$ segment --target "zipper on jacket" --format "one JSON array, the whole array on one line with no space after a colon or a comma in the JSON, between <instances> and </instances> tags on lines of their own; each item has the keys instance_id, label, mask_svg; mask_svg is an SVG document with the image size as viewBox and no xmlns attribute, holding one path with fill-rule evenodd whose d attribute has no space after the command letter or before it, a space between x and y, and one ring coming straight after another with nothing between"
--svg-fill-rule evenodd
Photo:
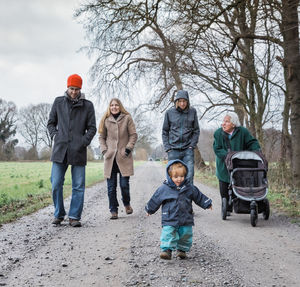
<instances>
[{"instance_id":1,"label":"zipper on jacket","mask_svg":"<svg viewBox=\"0 0 300 287\"><path fill-rule=\"evenodd\" d=\"M181 115L181 119L180 134L180 149L182 149L183 139L183 131L182 133L183 129L183 121L184 113L182 113Z\"/></svg>"}]
</instances>

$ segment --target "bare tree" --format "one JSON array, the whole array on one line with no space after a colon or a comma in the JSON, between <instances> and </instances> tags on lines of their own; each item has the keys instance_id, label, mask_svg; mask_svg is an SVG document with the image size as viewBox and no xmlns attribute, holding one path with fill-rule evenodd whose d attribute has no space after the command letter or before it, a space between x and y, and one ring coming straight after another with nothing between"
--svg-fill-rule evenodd
<instances>
[{"instance_id":1,"label":"bare tree","mask_svg":"<svg viewBox=\"0 0 300 287\"><path fill-rule=\"evenodd\" d=\"M271 24L267 27L272 27L272 23L280 28L280 35L275 35L271 34L272 30L267 29L265 35L247 34L241 34L236 36L231 52L233 51L240 39L260 39L266 41L272 42L283 48L283 58L277 55L277 59L281 62L284 69L284 76L286 89L284 102L283 141L283 145L288 141L287 120L290 108L290 121L292 136L291 134L292 152L292 165L294 185L297 191L300 192L300 148L299 144L300 134L300 69L299 32L299 20L298 16L299 0L288 0L286 1L265 1L268 6Z\"/></svg>"},{"instance_id":2,"label":"bare tree","mask_svg":"<svg viewBox=\"0 0 300 287\"><path fill-rule=\"evenodd\" d=\"M280 158L280 147L281 133L280 131L273 128L269 128L264 130L264 137L266 138L265 153L266 157L267 157L269 162L278 162Z\"/></svg>"},{"instance_id":3,"label":"bare tree","mask_svg":"<svg viewBox=\"0 0 300 287\"><path fill-rule=\"evenodd\" d=\"M286 1L282 1L282 13L283 17L282 21L284 42L284 67L288 75L286 84L287 92L287 97L291 104L291 113L290 118L292 137L292 160L293 176L295 187L300 195L300 147L299 143L300 139L300 61L299 38L299 21L298 14L299 0L288 0Z\"/></svg>"},{"instance_id":4,"label":"bare tree","mask_svg":"<svg viewBox=\"0 0 300 287\"><path fill-rule=\"evenodd\" d=\"M169 9L170 5L169 1L156 0L144 1L111 1L92 1L96 4L89 4L84 6L77 12L76 16L81 18L85 28L89 37L91 45L87 48L88 52L97 56L96 61L91 70L92 77L96 81L98 90L105 92L109 87L109 93L117 87L127 88L133 86L135 82L142 80L158 87L155 92L151 101L155 106L166 105L170 103L171 96L166 98L167 95L172 95L176 89L182 89L183 85L178 69L181 56L178 52L177 46L180 45L186 46L179 32L180 28L178 24L174 26L173 16Z\"/></svg>"},{"instance_id":5,"label":"bare tree","mask_svg":"<svg viewBox=\"0 0 300 287\"><path fill-rule=\"evenodd\" d=\"M42 103L37 105L31 105L27 107L20 110L20 120L19 131L25 140L33 149L37 150L40 145L43 144L50 148L52 147L52 142L51 138L47 129L47 124L50 111L51 105L46 103Z\"/></svg>"},{"instance_id":6,"label":"bare tree","mask_svg":"<svg viewBox=\"0 0 300 287\"><path fill-rule=\"evenodd\" d=\"M141 111L141 107L138 107L132 114L136 126L138 137L138 139L136 145L136 149L141 148L148 152L148 155L151 151L151 145L153 144L157 141L156 136L156 129L155 125L151 122L151 120L149 116L146 112Z\"/></svg>"},{"instance_id":7,"label":"bare tree","mask_svg":"<svg viewBox=\"0 0 300 287\"><path fill-rule=\"evenodd\" d=\"M52 146L53 141L52 140L49 132L47 128L47 125L51 108L51 104L45 103L41 103L36 106L37 114L38 118L40 122L39 136L39 140L40 142L45 144L48 148L51 148Z\"/></svg>"},{"instance_id":8,"label":"bare tree","mask_svg":"<svg viewBox=\"0 0 300 287\"><path fill-rule=\"evenodd\" d=\"M281 1L220 1L216 0L208 3L206 9L201 5L201 1L177 1L177 8L188 7L192 9L185 9L185 16L190 19L190 27L194 27L196 42L204 38L203 42L198 42L198 47L202 47L202 43L206 47L206 55L210 55L212 49L207 49L216 46L211 44L211 39L217 39L217 51L224 51L229 44L228 39L234 44L227 54L231 58L226 63L236 62L237 66L229 65L228 73L215 73L216 77L212 84L211 77L212 67L219 70L221 65L211 56L211 62L205 57L198 62L199 55L192 53L191 58L196 59L193 64L199 69L191 70L194 75L198 73L203 81L221 93L226 95L221 102L209 97L211 107L222 106L231 99L233 108L254 134L257 132L258 138L263 142L263 134L262 130L263 124L277 117L282 123L282 159L287 158L284 149L290 147L290 139L288 130L289 122L291 127L292 159L293 176L296 190L300 190L300 148L298 143L300 134L300 98L300 75L299 66L300 62L299 47L299 21L298 16L299 0ZM233 94L227 93L228 87L226 80L233 79L232 74L235 79L230 87L236 89ZM280 60L285 72L280 71L274 59ZM201 35L205 26L205 37ZM219 36L221 31L225 31L221 38ZM188 63L189 70L193 66ZM283 117L277 112L283 112ZM202 86L193 84L198 88ZM213 35L210 39L207 35ZM284 77L278 76L283 73Z\"/></svg>"},{"instance_id":9,"label":"bare tree","mask_svg":"<svg viewBox=\"0 0 300 287\"><path fill-rule=\"evenodd\" d=\"M9 160L13 158L14 156L14 148L18 142L18 140L12 138L16 133L17 110L16 105L12 102L7 102L1 99L0 100L0 159L3 160Z\"/></svg>"},{"instance_id":10,"label":"bare tree","mask_svg":"<svg viewBox=\"0 0 300 287\"><path fill-rule=\"evenodd\" d=\"M211 129L201 129L200 137L199 142L198 144L199 148L204 156L204 160L206 161L213 162L215 159L215 155L213 150L212 147L214 139L214 134L215 130Z\"/></svg>"},{"instance_id":11,"label":"bare tree","mask_svg":"<svg viewBox=\"0 0 300 287\"><path fill-rule=\"evenodd\" d=\"M288 140L288 118L290 119L292 135L293 169L296 188L300 189L300 148L298 144L300 121L299 113L300 81L299 61L298 0L276 1L246 1L236 0L232 1L164 0L134 1L96 1L82 7L75 16L82 18L91 44L87 52L98 56L91 72L99 90L111 92L118 87L124 88L132 87L135 82L143 81L150 86L157 86L149 102L156 107L167 107L172 101L172 96L176 90L185 87L193 89L195 94L206 97L205 107L206 112L213 111L221 112L225 109L234 109L238 114L240 119L263 144L263 134L262 129L265 123L276 118L282 120L280 113L284 111L283 132ZM282 62L285 77L281 76L279 66ZM276 63L276 56L282 61ZM281 102L285 102L283 111Z\"/></svg>"},{"instance_id":12,"label":"bare tree","mask_svg":"<svg viewBox=\"0 0 300 287\"><path fill-rule=\"evenodd\" d=\"M19 120L20 124L18 129L20 133L23 137L26 143L36 150L37 150L38 144L40 140L39 133L41 127L41 123L38 114L38 110L35 105L31 105L29 106L20 110L20 115Z\"/></svg>"},{"instance_id":13,"label":"bare tree","mask_svg":"<svg viewBox=\"0 0 300 287\"><path fill-rule=\"evenodd\" d=\"M194 49L186 55L184 64L180 71L184 76L183 81L189 84L191 89L196 89L202 96L202 111L215 117L217 112L221 112L225 110L234 110L239 116L241 124L246 125L263 145L263 134L262 129L265 123L274 117L280 118L280 109L278 97L282 94L282 79L278 71L280 67L274 57L278 47L270 42L268 46L261 45L261 41L250 39L241 41L230 58L224 57L225 52L238 34L245 33L254 33L264 30L267 20L261 10L258 0L250 5L248 1L233 1L232 5L226 5L226 1L214 1L204 6L199 6L197 1L189 1L183 6L177 5L177 9L180 9L186 20L187 35L195 40ZM210 23L210 27L205 23Z\"/></svg>"},{"instance_id":14,"label":"bare tree","mask_svg":"<svg viewBox=\"0 0 300 287\"><path fill-rule=\"evenodd\" d=\"M143 82L150 86L155 87L154 92L150 97L149 104L157 108L164 109L172 103L175 92L184 87L180 70L183 53L190 45L189 38L182 37L181 21L178 21L178 15L172 13L173 1L152 0L148 1L94 1L90 4L85 5L77 11L76 16L82 20L91 44L86 48L89 53L98 56L91 70L91 74L100 95L110 94L119 88L125 89L134 86L136 82ZM203 163L200 153L197 151L196 161Z\"/></svg>"}]
</instances>

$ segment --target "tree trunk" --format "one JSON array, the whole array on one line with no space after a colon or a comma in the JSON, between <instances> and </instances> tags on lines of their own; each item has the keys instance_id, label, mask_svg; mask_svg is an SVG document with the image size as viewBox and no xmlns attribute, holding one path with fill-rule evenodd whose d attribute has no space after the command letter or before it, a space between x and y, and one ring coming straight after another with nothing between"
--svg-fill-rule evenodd
<instances>
[{"instance_id":1,"label":"tree trunk","mask_svg":"<svg viewBox=\"0 0 300 287\"><path fill-rule=\"evenodd\" d=\"M282 114L283 121L282 122L281 144L280 151L280 162L283 170L286 171L287 163L287 161L292 162L292 152L291 139L289 131L289 125L290 103L288 99L287 93L285 94L284 103L284 108ZM287 82L287 76L288 72L285 66L284 68L284 74L285 82Z\"/></svg>"},{"instance_id":2,"label":"tree trunk","mask_svg":"<svg viewBox=\"0 0 300 287\"><path fill-rule=\"evenodd\" d=\"M283 16L284 44L285 61L288 69L287 90L287 95L291 105L291 112L290 119L292 138L292 150L293 154L292 161L293 179L296 190L300 190L300 115L300 66L299 43L298 16L298 10L299 0L288 0L282 1L283 9Z\"/></svg>"},{"instance_id":3,"label":"tree trunk","mask_svg":"<svg viewBox=\"0 0 300 287\"><path fill-rule=\"evenodd\" d=\"M289 116L289 112L290 108L288 103L285 103L285 105L283 113L282 134L281 137L281 146L280 161L285 162L288 160L290 162L292 162L292 153L291 138L288 129Z\"/></svg>"},{"instance_id":4,"label":"tree trunk","mask_svg":"<svg viewBox=\"0 0 300 287\"><path fill-rule=\"evenodd\" d=\"M201 169L201 168L205 168L207 167L204 161L198 148L197 146L194 150L194 158L195 164L194 164L196 168Z\"/></svg>"}]
</instances>

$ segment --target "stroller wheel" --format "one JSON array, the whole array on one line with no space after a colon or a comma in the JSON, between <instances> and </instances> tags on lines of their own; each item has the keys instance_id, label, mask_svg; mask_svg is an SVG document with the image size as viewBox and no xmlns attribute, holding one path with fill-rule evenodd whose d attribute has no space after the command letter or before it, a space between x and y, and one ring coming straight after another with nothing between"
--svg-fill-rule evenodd
<instances>
[{"instance_id":1,"label":"stroller wheel","mask_svg":"<svg viewBox=\"0 0 300 287\"><path fill-rule=\"evenodd\" d=\"M258 214L256 209L251 209L250 214L251 216L250 221L251 219L251 224L254 228L256 226L258 217Z\"/></svg>"},{"instance_id":2,"label":"stroller wheel","mask_svg":"<svg viewBox=\"0 0 300 287\"><path fill-rule=\"evenodd\" d=\"M266 221L267 220L269 219L270 211L270 207L268 199L264 199L265 208L263 212L263 217Z\"/></svg>"},{"instance_id":3,"label":"stroller wheel","mask_svg":"<svg viewBox=\"0 0 300 287\"><path fill-rule=\"evenodd\" d=\"M222 219L225 220L226 220L227 212L227 204L228 206L227 200L224 196L222 199L222 207L221 211Z\"/></svg>"}]
</instances>

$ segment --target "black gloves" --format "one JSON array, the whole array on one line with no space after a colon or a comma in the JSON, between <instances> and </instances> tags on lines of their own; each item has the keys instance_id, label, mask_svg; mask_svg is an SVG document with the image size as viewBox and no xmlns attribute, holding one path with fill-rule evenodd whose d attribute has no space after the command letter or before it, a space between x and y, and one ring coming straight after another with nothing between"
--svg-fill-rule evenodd
<instances>
[{"instance_id":1,"label":"black gloves","mask_svg":"<svg viewBox=\"0 0 300 287\"><path fill-rule=\"evenodd\" d=\"M128 157L131 152L131 150L127 148L126 147L125 152L126 157Z\"/></svg>"}]
</instances>

